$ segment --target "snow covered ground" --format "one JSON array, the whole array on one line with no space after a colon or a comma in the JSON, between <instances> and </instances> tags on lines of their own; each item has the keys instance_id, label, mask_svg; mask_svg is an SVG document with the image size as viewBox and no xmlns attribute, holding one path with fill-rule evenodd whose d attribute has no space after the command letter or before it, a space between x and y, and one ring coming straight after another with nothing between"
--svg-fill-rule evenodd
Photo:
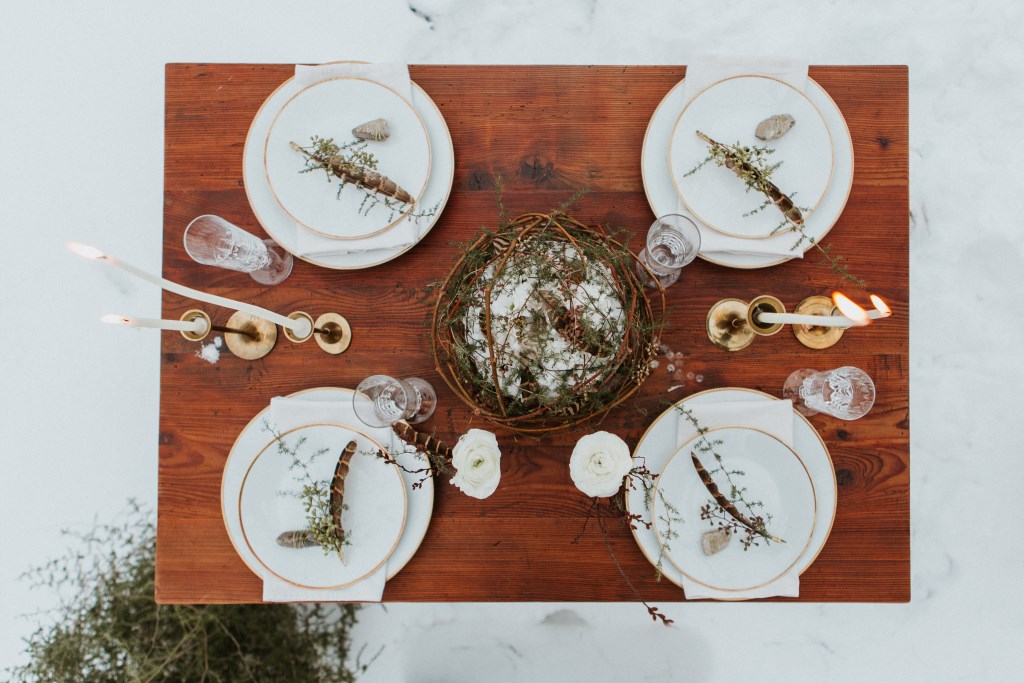
<instances>
[{"instance_id":1,"label":"snow covered ground","mask_svg":"<svg viewBox=\"0 0 1024 683\"><path fill-rule=\"evenodd\" d=\"M287 3L263 1L145 3L3 0L0 27L0 220L8 256L0 272L0 310L4 333L0 358L0 664L15 662L33 620L17 617L48 605L45 594L26 591L17 574L53 555L61 527L82 529L120 513L129 496L155 503L159 358L157 334L99 325L97 316L109 312L155 316L160 309L157 290L71 256L61 245L70 238L95 243L152 272L160 269L162 213L163 64L172 61L315 62L344 58L421 63L685 63L695 52L804 53L813 64L910 64L911 79L913 601L908 605L672 605L677 628L656 627L636 605L468 604L373 606L364 611L358 638L387 646L365 681L652 680L735 680L752 677L794 680L1004 680L1014 668L1024 628L1024 551L1014 534L1016 486L1024 479L1021 439L1012 429L1022 413L1024 317L1017 314L1024 260L1024 194L1012 168L1024 155L1020 119L1024 104L1023 5L1012 1L711 2L585 0L496 2L452 0Z\"/></svg>"}]
</instances>

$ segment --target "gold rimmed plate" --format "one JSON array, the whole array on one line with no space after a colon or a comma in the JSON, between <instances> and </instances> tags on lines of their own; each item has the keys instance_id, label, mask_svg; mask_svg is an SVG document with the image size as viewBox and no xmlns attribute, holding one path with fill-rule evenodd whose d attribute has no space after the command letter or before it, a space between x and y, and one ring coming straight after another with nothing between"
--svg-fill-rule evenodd
<instances>
[{"instance_id":1,"label":"gold rimmed plate","mask_svg":"<svg viewBox=\"0 0 1024 683\"><path fill-rule=\"evenodd\" d=\"M793 410L793 448L805 464L814 485L816 517L810 545L791 570L799 575L807 570L825 547L835 519L838 495L834 466L824 441L807 418ZM656 472L662 471L669 459L678 449L680 438L688 440L696 433L684 422L685 430L680 428L679 407L683 405L710 405L740 402L769 402L779 400L767 393L745 388L719 388L696 393L682 399L656 417L640 439L634 451L634 458ZM661 548L654 529L637 524L632 533L641 551L654 568L661 558ZM627 490L626 505L628 510L649 520L652 515L642 490ZM662 562L661 575L682 588L685 576L668 560ZM744 599L731 596L730 592L719 592L716 598L722 600ZM689 514L687 521L692 524L693 518Z\"/></svg>"},{"instance_id":2,"label":"gold rimmed plate","mask_svg":"<svg viewBox=\"0 0 1024 683\"><path fill-rule=\"evenodd\" d=\"M695 133L701 132L725 145L765 146L775 151L768 158L768 163L780 164L772 173L772 181L810 216L820 204L833 177L834 147L829 128L821 111L805 94L787 83L769 77L752 75L727 78L710 85L688 102L679 114L671 136L669 159L672 180L683 204L705 225L723 234L742 239L765 239L775 234L782 220L782 214L773 206L762 206L766 198L760 192L752 191L729 169L709 162L697 172L692 171L708 157L708 144ZM775 114L791 114L797 122L782 138L766 142L756 138L754 132L758 122Z\"/></svg>"},{"instance_id":3,"label":"gold rimmed plate","mask_svg":"<svg viewBox=\"0 0 1024 683\"><path fill-rule=\"evenodd\" d=\"M684 577L705 587L725 592L749 591L771 583L793 568L809 546L814 531L816 506L813 483L803 461L790 447L775 437L757 429L727 427L709 430L705 435L698 435L678 448L658 477L653 516L655 534L665 555ZM739 531L719 553L708 555L702 551L702 535L732 521L728 512L715 512L713 499L694 467L690 453L695 453L723 493L728 494L734 485L745 489L736 505L748 518L771 515L767 522L768 533L783 540L782 544L755 535L752 547L744 549L745 532ZM670 538L666 524L669 503L685 520L672 525ZM713 454L703 449L712 442L714 451L721 455L729 474L720 467ZM715 519L701 520L701 508L710 503Z\"/></svg>"},{"instance_id":4,"label":"gold rimmed plate","mask_svg":"<svg viewBox=\"0 0 1024 683\"><path fill-rule=\"evenodd\" d=\"M298 258L321 267L339 270L352 270L370 268L390 261L409 251L429 233L438 220L451 194L455 168L454 149L450 133L439 108L420 86L412 82L412 103L427 129L431 146L431 173L419 204L425 209L437 209L433 215L416 223L414 243L391 246L378 246L373 237L357 249L310 253L304 253L300 247L298 232L311 232L299 226L277 201L269 186L264 163L264 151L267 133L277 113L287 101L304 87L293 77L286 80L268 96L257 112L247 132L242 161L243 182L250 207L262 227L277 243Z\"/></svg>"},{"instance_id":5,"label":"gold rimmed plate","mask_svg":"<svg viewBox=\"0 0 1024 683\"><path fill-rule=\"evenodd\" d=\"M342 188L339 195L340 180L321 171L303 172L306 158L291 147L292 142L308 148L312 134L334 139L338 145L352 141L351 128L370 120L383 117L388 120L391 134L387 140L366 142L366 151L376 158L379 171L420 201L428 182L431 168L430 138L423 120L410 102L388 86L364 77L347 76L327 79L302 88L288 99L274 117L266 134L263 152L264 170L270 190L278 204L299 226L325 237L341 240L363 239L380 234L402 221L417 205L396 203L395 209L379 205L372 208L367 201L367 192L353 184Z\"/></svg>"},{"instance_id":6,"label":"gold rimmed plate","mask_svg":"<svg viewBox=\"0 0 1024 683\"><path fill-rule=\"evenodd\" d=\"M241 534L248 549L265 572L297 587L318 590L342 588L364 579L381 567L395 550L404 530L407 508L406 491L398 467L374 455L382 446L367 434L342 424L310 424L284 432L263 447L249 465L242 479L237 500ZM319 546L295 549L281 546L275 541L280 533L306 528L306 513L298 494L306 484L315 481L329 486L341 451L354 439L358 445L345 484L343 520L347 543L343 550L344 560L336 553L325 553ZM298 466L288 450L295 451L304 465Z\"/></svg>"},{"instance_id":7,"label":"gold rimmed plate","mask_svg":"<svg viewBox=\"0 0 1024 683\"><path fill-rule=\"evenodd\" d=\"M653 113L645 133L641 155L641 173L646 197L655 216L678 212L682 207L673 182L668 157L675 124L687 98L686 82L683 78L667 92ZM849 198L854 174L854 149L849 129L837 104L813 78L808 78L805 94L818 107L825 119L834 143L834 169L829 188L817 210L806 217L804 226L806 234L818 241L822 240L838 221ZM769 267L783 263L793 257L781 257L776 254L750 252L751 240L727 236L723 236L724 243L714 252L701 251L699 258L726 267L749 269ZM795 257L813 247L808 240L794 250L796 240L792 232L785 232L764 240L792 252Z\"/></svg>"}]
</instances>

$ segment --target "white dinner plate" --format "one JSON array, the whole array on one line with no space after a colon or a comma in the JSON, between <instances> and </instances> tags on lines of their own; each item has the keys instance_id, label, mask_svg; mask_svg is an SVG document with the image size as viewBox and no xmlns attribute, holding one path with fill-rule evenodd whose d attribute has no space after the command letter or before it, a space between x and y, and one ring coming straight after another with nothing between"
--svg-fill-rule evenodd
<instances>
[{"instance_id":1,"label":"white dinner plate","mask_svg":"<svg viewBox=\"0 0 1024 683\"><path fill-rule=\"evenodd\" d=\"M837 486L833 464L825 443L808 420L794 410L793 448L806 467L814 486L815 506L814 528L807 550L797 561L791 571L801 574L811 565L823 548L830 534L835 517L837 501ZM759 391L742 388L723 388L703 391L682 399L659 415L641 437L633 453L634 459L645 464L653 472L660 472L679 447L677 431L679 415L676 406L686 403L702 405L724 402L749 401L771 401L779 399ZM654 567L658 562L660 546L655 530L638 523L633 530L633 534L642 552ZM627 489L626 504L629 511L650 519L650 510L646 508L643 491ZM669 562L665 562L662 569L664 577L682 588L683 574ZM695 432L687 426L688 438Z\"/></svg>"},{"instance_id":2,"label":"white dinner plate","mask_svg":"<svg viewBox=\"0 0 1024 683\"><path fill-rule=\"evenodd\" d=\"M679 82L665 95L652 116L645 134L641 158L641 171L647 200L656 216L677 213L681 203L672 180L668 160L670 144L675 123L683 107L685 78ZM838 107L825 90L812 79L808 77L806 95L818 108L824 117L834 143L834 163L832 180L817 210L805 220L805 232L820 241L838 220L844 209L852 186L854 171L853 144L847 124ZM790 259L764 254L714 252L713 256L703 253L699 255L702 259L722 266L748 269L768 267L783 263ZM764 239L766 243L777 241L785 248L795 244L796 239L791 231ZM735 240L737 250L743 251L750 248L750 240L727 236L726 240ZM798 247L803 251L812 248L808 242Z\"/></svg>"},{"instance_id":3,"label":"white dinner plate","mask_svg":"<svg viewBox=\"0 0 1024 683\"><path fill-rule=\"evenodd\" d=\"M728 168L709 162L694 173L689 173L708 157L708 144L696 135L698 130L722 144L767 147L775 151L766 158L769 164L780 164L772 173L772 182L809 216L819 206L831 179L833 168L833 146L830 132L822 114L806 95L787 83L763 76L741 76L723 80L709 86L693 98L679 115L671 138L669 162L673 181L680 197L688 209L707 226L724 234L740 238L761 239L772 236L784 219L774 206L761 207L767 198L759 192L752 191ZM774 114L790 114L797 123L781 138L768 142L759 140L754 133L758 123Z\"/></svg>"},{"instance_id":4,"label":"white dinner plate","mask_svg":"<svg viewBox=\"0 0 1024 683\"><path fill-rule=\"evenodd\" d=\"M270 410L269 406L258 413L239 434L227 458L221 482L221 508L227 534L238 555L254 574L261 577L266 571L246 541L242 528L239 501L243 481L251 465L272 437L267 428L277 428L273 425L266 425ZM420 480L420 475L403 471L400 473L405 488L407 507L404 529L400 539L387 561L387 579L394 577L413 557L425 536L432 514L434 491L433 478L427 478L420 488L412 489L413 485ZM344 422L373 440L388 447L401 465L410 470L421 469L425 463L416 455L394 447L400 443L390 429L367 427L357 420L351 408L352 390L337 388L315 388L291 394L290 398L301 396L304 400L337 402L345 418ZM316 547L301 552L322 555L323 551Z\"/></svg>"},{"instance_id":5,"label":"white dinner plate","mask_svg":"<svg viewBox=\"0 0 1024 683\"><path fill-rule=\"evenodd\" d=\"M406 491L397 466L374 455L382 446L364 434L345 425L329 424L312 424L289 430L272 439L253 460L243 480L239 497L241 528L245 542L263 568L285 582L307 589L334 589L350 585L367 577L387 560L401 537L406 515ZM342 521L346 543L342 550L344 560L335 552L325 553L321 547L292 548L279 545L276 540L280 533L306 528L306 517L303 502L298 495L305 486L317 483L329 491L339 456L351 440L357 444L345 482ZM295 451L295 457L284 451L282 447ZM296 457L303 466L296 465Z\"/></svg>"},{"instance_id":6,"label":"white dinner plate","mask_svg":"<svg viewBox=\"0 0 1024 683\"><path fill-rule=\"evenodd\" d=\"M268 235L289 252L306 261L329 269L350 270L369 268L393 260L415 246L411 245L311 256L303 256L298 253L297 232L301 229L278 202L272 193L264 166L263 152L267 134L276 114L287 101L304 88L290 77L267 98L255 116L247 135L243 155L243 179L247 197L254 214ZM436 212L416 223L417 242L425 237L440 218L451 191L455 170L454 150L449 131L441 112L431 98L417 84L412 83L413 107L420 116L429 136L431 152L431 172L417 206L425 210L437 207Z\"/></svg>"},{"instance_id":7,"label":"white dinner plate","mask_svg":"<svg viewBox=\"0 0 1024 683\"><path fill-rule=\"evenodd\" d=\"M668 559L686 577L709 588L724 591L751 590L770 583L788 571L806 551L812 535L815 519L814 489L804 463L792 449L774 436L755 429L729 427L710 430L682 445L670 459L657 479L658 494L654 499L654 529ZM702 535L733 519L727 512L718 513L718 519L700 520L702 507L710 504L713 511L716 504L694 467L690 453L695 453L722 493L729 495L730 484L712 454L700 450L710 444L722 456L729 469L743 471L744 498L763 505L747 509L742 502L735 503L740 511L752 519L755 515L771 514L765 528L769 534L782 539L783 543L772 542L760 537L753 538L758 547L745 550L743 546L744 533L734 534L724 549L708 556L702 551ZM668 541L664 521L667 517L666 502L674 506L686 521L671 528L676 537Z\"/></svg>"},{"instance_id":8,"label":"white dinner plate","mask_svg":"<svg viewBox=\"0 0 1024 683\"><path fill-rule=\"evenodd\" d=\"M355 239L373 236L395 226L416 204L407 204L394 211L386 207L364 208L365 191L355 186L347 186L339 192L340 180L321 171L306 172L306 158L290 146L292 142L309 148L312 135L334 139L338 145L353 141L352 128L373 119L384 118L389 122L390 136L387 140L366 142L364 151L375 156L379 171L416 198L422 195L430 173L430 141L422 120L410 103L389 87L366 78L340 77L318 82L306 87L287 101L277 114L267 134L264 151L266 175L272 192L283 209L302 226L324 236L339 239Z\"/></svg>"}]
</instances>

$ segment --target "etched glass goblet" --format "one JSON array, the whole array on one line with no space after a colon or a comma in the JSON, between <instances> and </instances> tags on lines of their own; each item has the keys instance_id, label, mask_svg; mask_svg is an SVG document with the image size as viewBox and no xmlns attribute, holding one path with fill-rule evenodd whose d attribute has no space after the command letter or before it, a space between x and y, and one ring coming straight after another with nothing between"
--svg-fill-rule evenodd
<instances>
[{"instance_id":1,"label":"etched glass goblet","mask_svg":"<svg viewBox=\"0 0 1024 683\"><path fill-rule=\"evenodd\" d=\"M353 408L358 418L367 425L374 427L389 427L401 420L414 424L428 420L436 408L436 395L431 385L426 381L415 376L400 380L384 375L373 375L360 382L353 397Z\"/></svg>"},{"instance_id":2,"label":"etched glass goblet","mask_svg":"<svg viewBox=\"0 0 1024 683\"><path fill-rule=\"evenodd\" d=\"M271 239L263 240L215 215L203 215L194 219L187 227L184 234L184 244L186 251L192 259L199 263L247 273L258 283L266 285L278 284L289 276L293 267L293 256Z\"/></svg>"},{"instance_id":3,"label":"etched glass goblet","mask_svg":"<svg viewBox=\"0 0 1024 683\"><path fill-rule=\"evenodd\" d=\"M811 369L802 369L795 371L787 378L783 390L783 397L791 399L795 409L807 416L822 413L844 420L856 420L866 415L874 404L876 393L873 381L864 371L852 366L845 366L833 370L821 372Z\"/></svg>"},{"instance_id":4,"label":"etched glass goblet","mask_svg":"<svg viewBox=\"0 0 1024 683\"><path fill-rule=\"evenodd\" d=\"M658 282L653 281L650 274L639 264L635 265L637 273L648 287L668 287L677 281L683 268L694 260L698 254L701 241L699 229L691 219L678 214L668 214L657 219L648 230L645 247L637 257L654 275Z\"/></svg>"}]
</instances>

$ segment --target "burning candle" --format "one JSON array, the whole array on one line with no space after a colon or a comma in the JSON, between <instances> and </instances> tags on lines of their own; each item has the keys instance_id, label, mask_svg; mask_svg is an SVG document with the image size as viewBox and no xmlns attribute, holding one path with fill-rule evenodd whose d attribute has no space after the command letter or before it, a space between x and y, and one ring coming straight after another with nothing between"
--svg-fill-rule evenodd
<instances>
[{"instance_id":1,"label":"burning candle","mask_svg":"<svg viewBox=\"0 0 1024 683\"><path fill-rule=\"evenodd\" d=\"M201 301L243 312L272 322L290 330L298 337L306 337L312 333L310 322L305 319L292 319L263 308L189 288L151 274L106 254L95 247L73 242L67 245L73 252L86 258L103 261L122 270L171 292Z\"/></svg>"},{"instance_id":2,"label":"burning candle","mask_svg":"<svg viewBox=\"0 0 1024 683\"><path fill-rule=\"evenodd\" d=\"M872 319L878 319L888 317L892 315L891 310L884 300L877 296L871 293L870 298L875 307L875 309L868 312L868 316Z\"/></svg>"},{"instance_id":3,"label":"burning candle","mask_svg":"<svg viewBox=\"0 0 1024 683\"><path fill-rule=\"evenodd\" d=\"M870 319L866 311L840 292L834 292L832 299L842 315L814 315L756 312L755 314L757 323L770 324L780 323L784 324L826 327L846 328L865 325L869 323Z\"/></svg>"},{"instance_id":4,"label":"burning candle","mask_svg":"<svg viewBox=\"0 0 1024 683\"><path fill-rule=\"evenodd\" d=\"M150 328L189 332L201 335L206 333L207 329L206 321L202 318L197 318L188 321L159 319L139 318L110 314L102 317L101 322L125 325L129 327Z\"/></svg>"}]
</instances>

